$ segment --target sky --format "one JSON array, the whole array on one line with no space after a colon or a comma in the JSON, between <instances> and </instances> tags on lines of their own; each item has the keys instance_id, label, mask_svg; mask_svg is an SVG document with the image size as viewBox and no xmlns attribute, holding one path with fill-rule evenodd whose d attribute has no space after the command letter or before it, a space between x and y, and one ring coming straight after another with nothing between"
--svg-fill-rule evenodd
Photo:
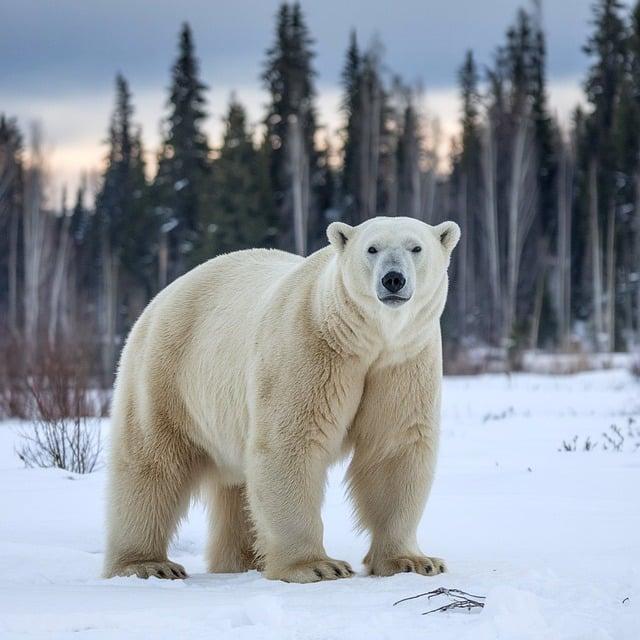
<instances>
[{"instance_id":1,"label":"sky","mask_svg":"<svg viewBox=\"0 0 640 640\"><path fill-rule=\"evenodd\" d=\"M159 124L165 113L169 71L177 50L177 33L185 19L192 27L203 80L208 86L209 118L206 127L214 146L220 139L222 118L232 92L247 106L252 122L259 122L267 99L259 80L265 52L273 37L277 0L184 0L180 2L128 0L0 0L0 111L17 118L25 131L34 120L43 126L55 198L63 183L74 189L81 172L99 169L107 149L104 144L110 112L113 108L115 74L121 71L130 83L136 109L135 120L142 125L144 141L151 159L159 143ZM455 86L456 72L467 49L472 49L481 67L491 64L493 53L520 6L529 7L527 0L310 0L301 2L314 42L320 122L332 133L339 127L340 75L350 30L355 28L360 42L365 45L377 37L383 41L387 69L424 88L423 108L429 117L438 117L445 139L455 134L459 108ZM543 5L543 23L547 34L549 94L552 109L563 122L582 98L581 83L589 61L581 49L589 33L592 0L546 0Z\"/></svg>"}]
</instances>

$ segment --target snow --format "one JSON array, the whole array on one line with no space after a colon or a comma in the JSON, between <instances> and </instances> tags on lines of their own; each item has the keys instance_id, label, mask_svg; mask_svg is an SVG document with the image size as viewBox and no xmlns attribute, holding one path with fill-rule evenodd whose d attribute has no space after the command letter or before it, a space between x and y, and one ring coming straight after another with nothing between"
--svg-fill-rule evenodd
<instances>
[{"instance_id":1,"label":"snow","mask_svg":"<svg viewBox=\"0 0 640 640\"><path fill-rule=\"evenodd\" d=\"M621 453L603 450L559 452L562 440L590 438L602 444L602 433L615 423L625 434L630 416L640 427L640 385L622 370L568 376L500 375L446 379L443 403L443 432L437 477L418 535L424 552L447 559L450 573L430 578L409 574L374 579L363 574L360 562L367 549L366 537L353 534L350 509L341 484L344 468L332 469L324 510L325 540L329 555L350 561L361 573L353 579L306 585L287 584L265 580L256 571L238 575L207 575L203 557L207 523L202 508L194 505L169 554L192 574L186 582L120 578L102 581L104 469L85 477L58 470L24 469L14 452L19 423L0 423L0 638L123 638L342 639L379 638L636 640L640 635L640 452L627 439ZM419 615L448 601L444 598L419 598L393 606L396 600L440 587L456 588L487 597L484 610Z\"/></svg>"}]
</instances>

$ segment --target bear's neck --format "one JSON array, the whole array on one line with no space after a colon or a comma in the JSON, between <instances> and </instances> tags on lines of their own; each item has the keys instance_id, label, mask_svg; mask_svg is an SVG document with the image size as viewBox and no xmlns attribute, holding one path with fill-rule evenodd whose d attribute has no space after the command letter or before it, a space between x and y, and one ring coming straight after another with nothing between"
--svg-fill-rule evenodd
<instances>
[{"instance_id":1,"label":"bear's neck","mask_svg":"<svg viewBox=\"0 0 640 640\"><path fill-rule=\"evenodd\" d=\"M394 309L378 305L372 310L365 309L350 296L336 266L334 260L329 260L316 284L314 294L314 316L318 330L329 346L335 351L344 355L357 357L373 362L385 351L399 353L409 349L418 353L430 342L439 342L440 336L438 305L431 302L418 308L412 305L404 309Z\"/></svg>"}]
</instances>

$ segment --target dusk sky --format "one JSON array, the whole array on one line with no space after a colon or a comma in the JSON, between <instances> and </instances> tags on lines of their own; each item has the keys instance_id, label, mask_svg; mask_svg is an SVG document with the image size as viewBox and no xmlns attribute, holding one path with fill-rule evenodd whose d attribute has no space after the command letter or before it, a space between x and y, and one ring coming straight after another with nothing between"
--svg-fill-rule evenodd
<instances>
[{"instance_id":1,"label":"dusk sky","mask_svg":"<svg viewBox=\"0 0 640 640\"><path fill-rule=\"evenodd\" d=\"M81 171L100 168L109 115L113 107L114 77L119 70L129 80L136 110L135 121L142 124L145 144L151 155L157 148L159 122L165 112L169 70L176 53L177 35L181 22L188 20L193 28L203 81L208 85L209 117L207 127L213 144L218 144L221 118L232 90L248 108L252 122L260 120L266 99L259 81L265 50L272 41L277 0L150 2L135 0L88 1L84 0L0 0L0 111L17 118L24 129L36 118L43 126L56 186L66 182L73 188ZM473 49L481 66L489 63L518 7L530 5L516 0L399 0L390 3L379 0L319 0L301 2L315 43L319 118L333 132L339 125L339 80L350 29L356 28L360 42L366 44L376 35L384 42L386 67L410 82L420 82L424 88L426 114L439 117L445 135L453 135L458 112L455 82L456 72L467 49ZM548 75L552 108L563 121L581 97L580 85L589 62L581 49L590 30L591 0L557 0L543 4L543 22L548 40Z\"/></svg>"}]
</instances>

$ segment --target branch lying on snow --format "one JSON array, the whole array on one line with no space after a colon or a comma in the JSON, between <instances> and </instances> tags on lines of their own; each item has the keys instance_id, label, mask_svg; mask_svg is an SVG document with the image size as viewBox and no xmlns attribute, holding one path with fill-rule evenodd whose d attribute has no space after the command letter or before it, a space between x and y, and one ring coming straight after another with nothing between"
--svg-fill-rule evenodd
<instances>
[{"instance_id":1,"label":"branch lying on snow","mask_svg":"<svg viewBox=\"0 0 640 640\"><path fill-rule=\"evenodd\" d=\"M473 595L458 589L447 589L442 587L431 591L419 594L396 601L393 606L406 601L415 599L426 596L429 600L434 597L442 595L449 597L452 601L440 607L422 613L422 615L427 615L438 611L443 612L456 609L465 609L470 612L473 609L482 609L486 605L480 601L485 599L485 596Z\"/></svg>"}]
</instances>

